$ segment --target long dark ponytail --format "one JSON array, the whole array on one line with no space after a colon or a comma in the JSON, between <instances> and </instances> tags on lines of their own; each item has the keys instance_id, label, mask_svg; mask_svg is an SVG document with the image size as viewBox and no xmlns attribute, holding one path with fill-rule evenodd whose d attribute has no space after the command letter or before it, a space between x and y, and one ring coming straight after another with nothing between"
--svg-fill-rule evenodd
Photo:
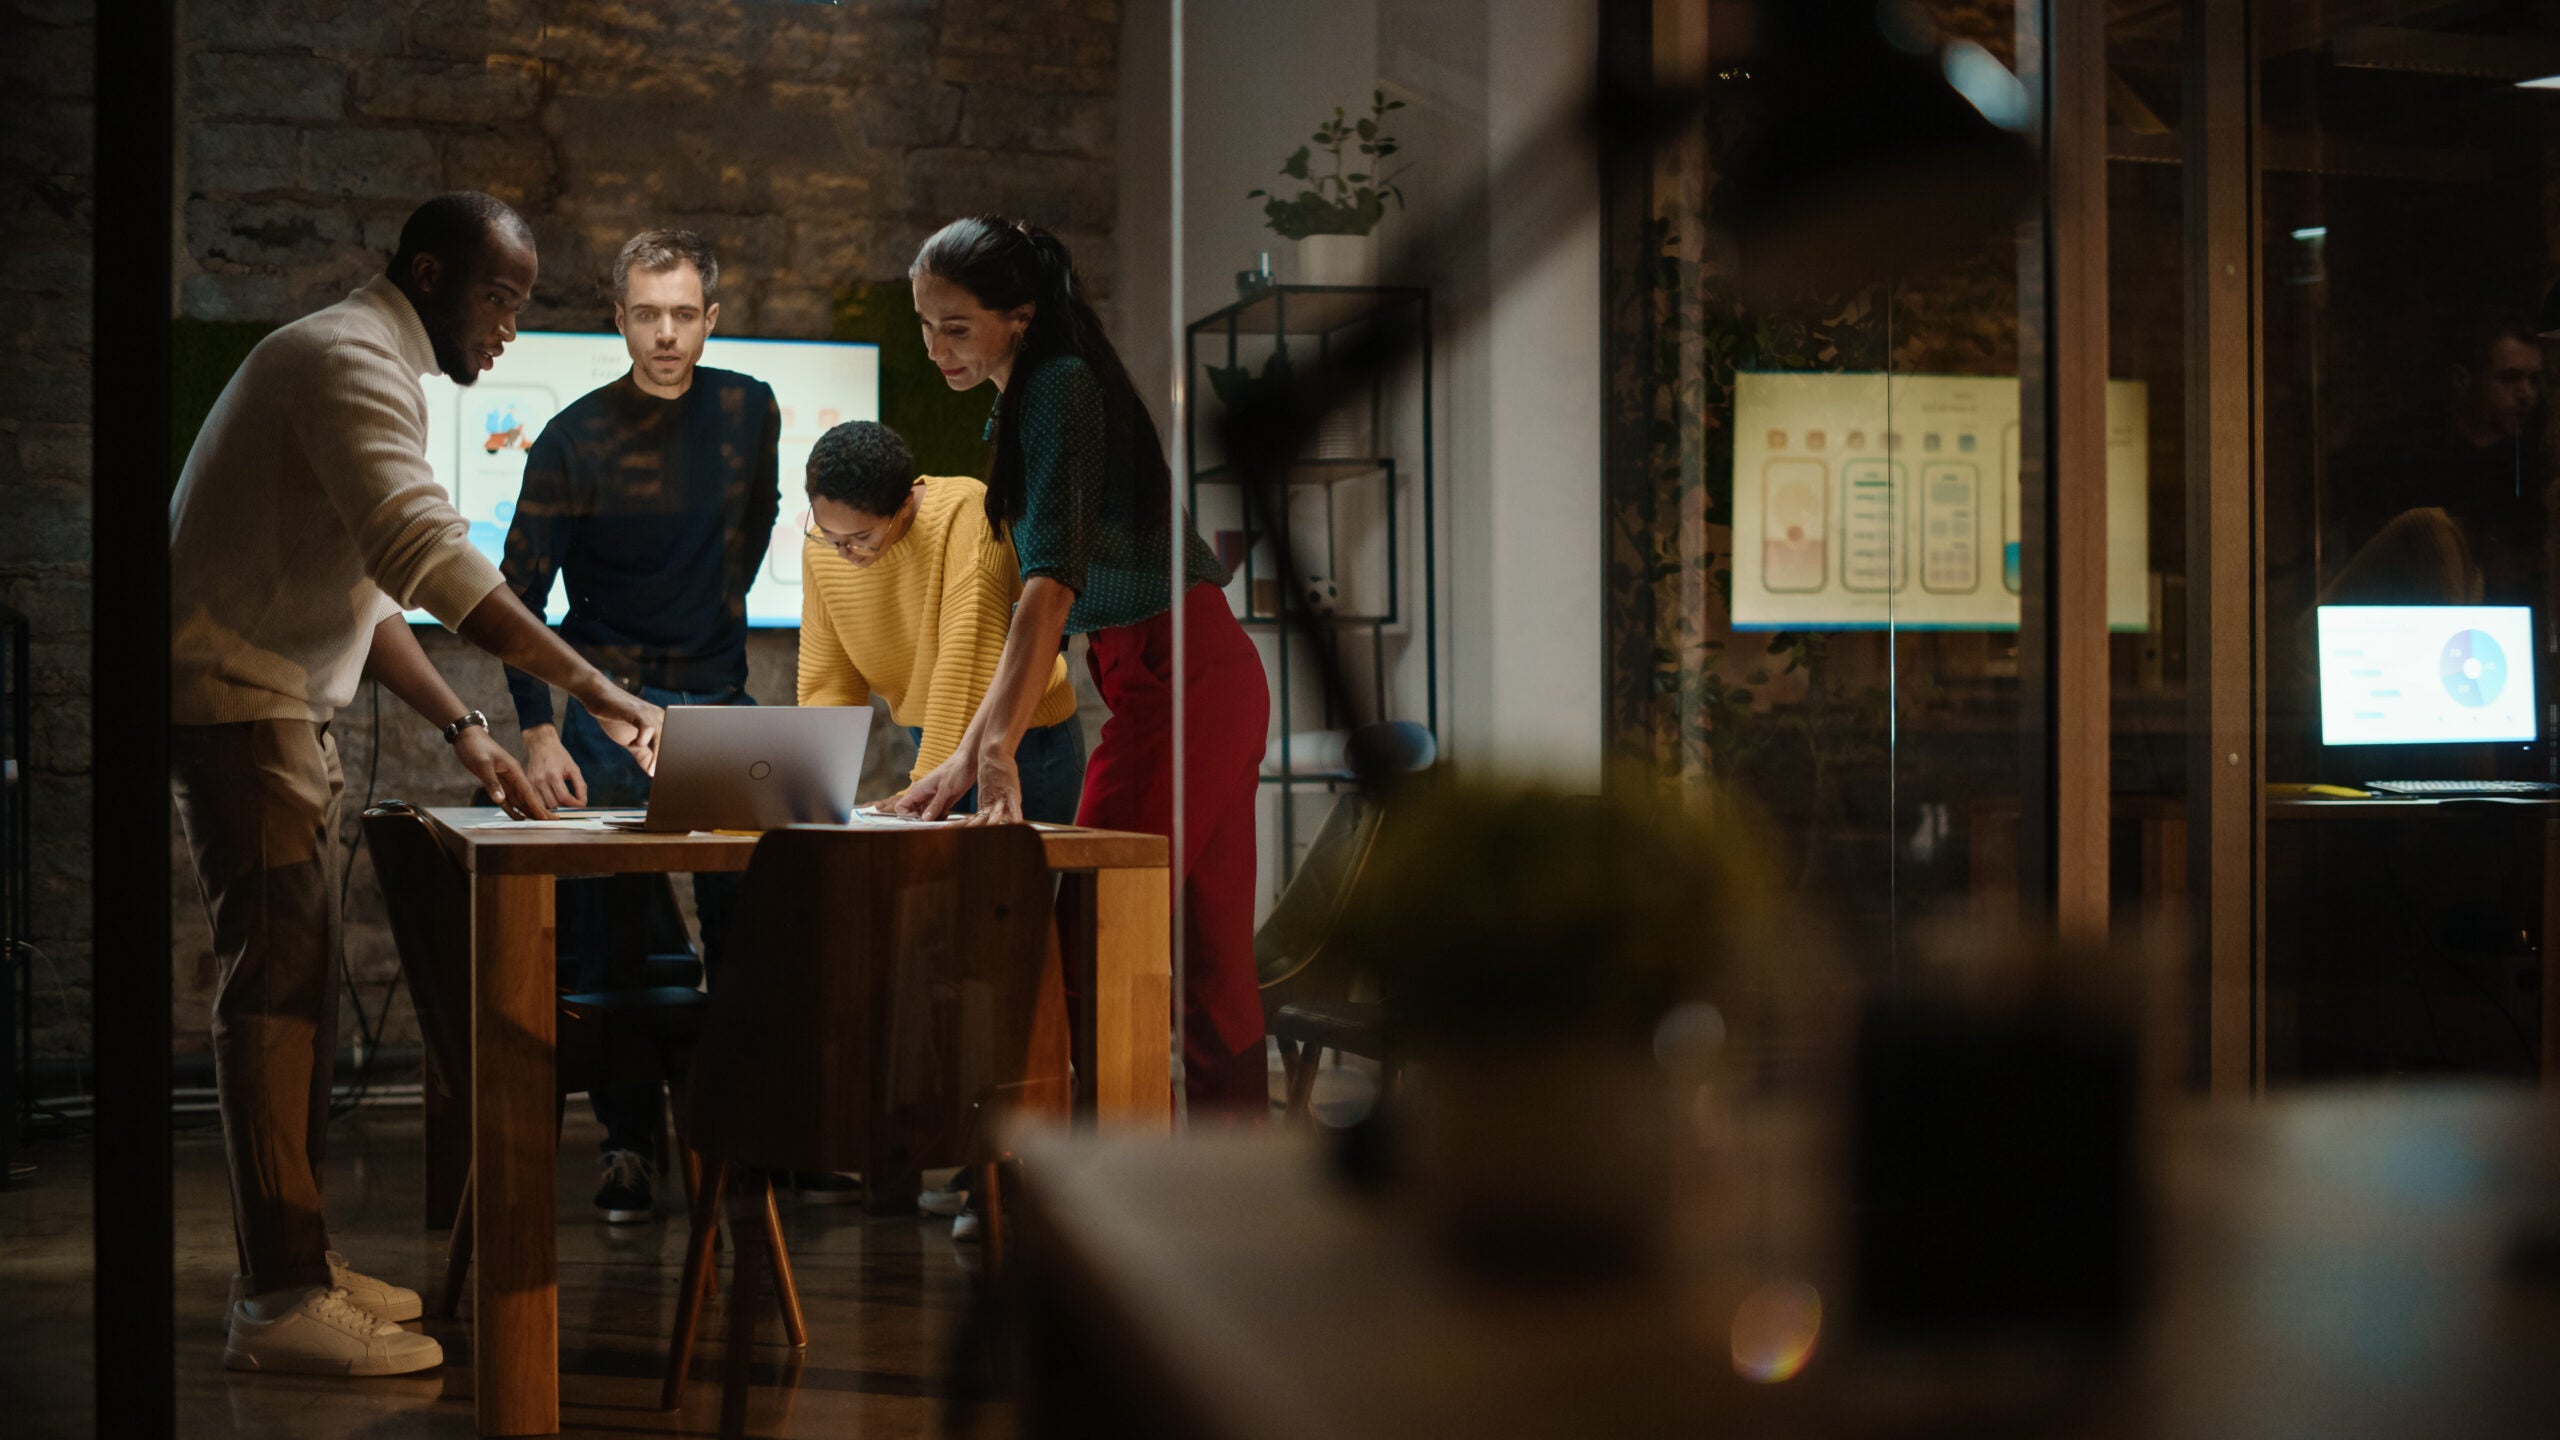
<instances>
[{"instance_id":1,"label":"long dark ponytail","mask_svg":"<svg viewBox=\"0 0 2560 1440\"><path fill-rule=\"evenodd\" d=\"M1019 412L1024 383L1040 363L1063 354L1081 358L1101 388L1109 417L1110 443L1134 468L1139 494L1120 498L1144 515L1161 515L1170 490L1170 476L1157 426L1089 302L1085 285L1066 246L1044 228L998 216L982 215L955 219L926 240L910 268L910 279L928 274L966 289L984 308L1001 313L1029 303L1035 310L994 411L994 454L987 479L986 514L999 533L1007 533L1021 517L1025 502L1025 477Z\"/></svg>"}]
</instances>

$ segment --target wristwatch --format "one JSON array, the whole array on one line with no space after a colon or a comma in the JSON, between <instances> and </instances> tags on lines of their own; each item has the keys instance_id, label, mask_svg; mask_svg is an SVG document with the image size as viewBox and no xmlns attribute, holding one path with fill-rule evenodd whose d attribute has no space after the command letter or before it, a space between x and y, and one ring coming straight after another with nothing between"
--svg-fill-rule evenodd
<instances>
[{"instance_id":1,"label":"wristwatch","mask_svg":"<svg viewBox=\"0 0 2560 1440\"><path fill-rule=\"evenodd\" d=\"M465 713L442 728L443 738L449 746L457 743L461 735L467 728L478 727L486 730L489 726L489 721L483 712L475 709Z\"/></svg>"}]
</instances>

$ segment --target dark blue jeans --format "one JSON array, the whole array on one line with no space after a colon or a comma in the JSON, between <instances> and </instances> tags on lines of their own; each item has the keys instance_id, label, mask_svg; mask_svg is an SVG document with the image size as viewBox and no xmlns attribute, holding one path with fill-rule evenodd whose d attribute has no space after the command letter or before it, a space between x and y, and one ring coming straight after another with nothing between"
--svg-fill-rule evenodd
<instances>
[{"instance_id":1,"label":"dark blue jeans","mask_svg":"<svg viewBox=\"0 0 2560 1440\"><path fill-rule=\"evenodd\" d=\"M1019 745L1016 758L1021 780L1025 820L1064 825L1074 825L1082 793L1086 754L1080 719L1071 716L1065 721L1028 731ZM978 799L975 787L961 799L952 813L974 813ZM912 741L921 745L921 727L907 727Z\"/></svg>"},{"instance_id":2,"label":"dark blue jeans","mask_svg":"<svg viewBox=\"0 0 2560 1440\"><path fill-rule=\"evenodd\" d=\"M559 962L570 984L580 991L637 988L645 983L642 966L649 956L694 952L669 886L654 874L560 880L556 905ZM560 718L562 744L583 775L591 807L638 808L646 805L651 782L628 752L610 740L592 716L572 699ZM596 1116L606 1129L602 1149L651 1152L658 1129L658 1087L645 1085L592 1091L590 1096ZM701 934L700 954L706 979L715 974L728 937L743 875L727 873L691 876ZM642 686L639 697L658 706L754 704L742 691L688 692Z\"/></svg>"}]
</instances>

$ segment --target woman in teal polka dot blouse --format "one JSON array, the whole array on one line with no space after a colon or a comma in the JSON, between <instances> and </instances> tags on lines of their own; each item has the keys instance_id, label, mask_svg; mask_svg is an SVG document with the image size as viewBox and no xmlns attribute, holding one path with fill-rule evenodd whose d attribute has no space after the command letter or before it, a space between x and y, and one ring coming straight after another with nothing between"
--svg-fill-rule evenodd
<instances>
[{"instance_id":1,"label":"woman in teal polka dot blouse","mask_svg":"<svg viewBox=\"0 0 2560 1440\"><path fill-rule=\"evenodd\" d=\"M925 243L909 273L928 353L954 390L995 385L987 517L1015 542L1024 584L996 676L954 754L898 798L900 811L940 817L975 785L981 824L1021 820L1014 755L1065 635L1088 635L1090 673L1111 714L1089 759L1080 825L1172 834L1173 605L1184 613L1184 827L1175 876L1184 896L1184 1075L1192 1112L1261 1116L1269 1107L1262 1013L1252 948L1256 789L1270 715L1262 660L1225 602L1227 573L1170 496L1171 480L1157 427L1093 312L1068 250L1045 230L996 216L954 220ZM1179 595L1168 581L1178 533L1185 577Z\"/></svg>"}]
</instances>

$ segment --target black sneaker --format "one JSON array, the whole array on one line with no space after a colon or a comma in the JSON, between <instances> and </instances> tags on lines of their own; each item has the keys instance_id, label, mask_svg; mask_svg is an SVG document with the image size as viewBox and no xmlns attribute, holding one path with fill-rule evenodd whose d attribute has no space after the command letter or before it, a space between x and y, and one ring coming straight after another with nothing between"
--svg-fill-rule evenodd
<instances>
[{"instance_id":1,"label":"black sneaker","mask_svg":"<svg viewBox=\"0 0 2560 1440\"><path fill-rule=\"evenodd\" d=\"M637 1151L614 1150L603 1153L600 1185L593 1202L600 1219L614 1224L647 1221L653 1218L652 1176L647 1160Z\"/></svg>"}]
</instances>

